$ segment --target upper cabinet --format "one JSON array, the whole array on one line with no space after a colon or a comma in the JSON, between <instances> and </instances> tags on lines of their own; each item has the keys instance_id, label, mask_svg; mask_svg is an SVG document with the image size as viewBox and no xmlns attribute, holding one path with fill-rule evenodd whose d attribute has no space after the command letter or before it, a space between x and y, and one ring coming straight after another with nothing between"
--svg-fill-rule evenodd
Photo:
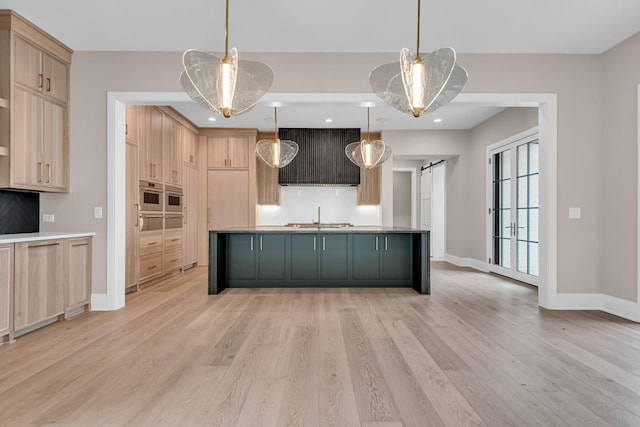
<instances>
[{"instance_id":1,"label":"upper cabinet","mask_svg":"<svg viewBox=\"0 0 640 427\"><path fill-rule=\"evenodd\" d=\"M49 192L68 192L69 173L68 150L68 125L69 69L72 51L12 11L0 9L0 99L5 99L7 108L0 109L0 188L13 188Z\"/></svg>"},{"instance_id":2,"label":"upper cabinet","mask_svg":"<svg viewBox=\"0 0 640 427\"><path fill-rule=\"evenodd\" d=\"M182 149L183 153L183 159L184 163L193 166L197 166L197 161L198 145L199 135L186 127L182 127L182 139L183 145Z\"/></svg>"},{"instance_id":3,"label":"upper cabinet","mask_svg":"<svg viewBox=\"0 0 640 427\"><path fill-rule=\"evenodd\" d=\"M255 137L245 136L224 135L224 136L208 137L208 168L215 169L223 169L227 168L242 169L249 168L249 148L250 140L255 142Z\"/></svg>"},{"instance_id":4,"label":"upper cabinet","mask_svg":"<svg viewBox=\"0 0 640 427\"><path fill-rule=\"evenodd\" d=\"M182 185L182 134L180 124L167 115L163 113L163 134L162 139L164 155L164 182L176 185Z\"/></svg>"},{"instance_id":5,"label":"upper cabinet","mask_svg":"<svg viewBox=\"0 0 640 427\"><path fill-rule=\"evenodd\" d=\"M163 177L163 149L162 145L163 129L163 113L154 107L138 107L138 124L140 129L139 136L139 171L140 179L162 181Z\"/></svg>"}]
</instances>

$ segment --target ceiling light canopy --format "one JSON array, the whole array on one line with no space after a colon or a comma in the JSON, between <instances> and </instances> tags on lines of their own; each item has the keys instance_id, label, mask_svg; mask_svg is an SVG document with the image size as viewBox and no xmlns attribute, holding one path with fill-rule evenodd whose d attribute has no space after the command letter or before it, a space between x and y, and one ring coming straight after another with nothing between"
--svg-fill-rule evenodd
<instances>
[{"instance_id":1,"label":"ceiling light canopy","mask_svg":"<svg viewBox=\"0 0 640 427\"><path fill-rule=\"evenodd\" d=\"M225 54L222 60L211 53L193 49L185 51L183 55L184 70L180 77L181 84L186 93L198 104L227 118L244 113L252 107L266 94L273 84L274 72L268 65L255 61L239 60L236 47L229 50L228 43L229 0L226 0L225 31Z\"/></svg>"},{"instance_id":2,"label":"ceiling light canopy","mask_svg":"<svg viewBox=\"0 0 640 427\"><path fill-rule=\"evenodd\" d=\"M415 56L408 48L403 48L400 53L400 61L381 65L375 68L370 74L370 84L374 92L386 103L404 113L408 113L416 117L433 111L447 104L460 93L467 80L467 71L456 63L456 52L451 48L441 48L422 57L420 55L420 0L418 0L417 46Z\"/></svg>"},{"instance_id":3,"label":"ceiling light canopy","mask_svg":"<svg viewBox=\"0 0 640 427\"><path fill-rule=\"evenodd\" d=\"M382 140L377 140L371 141L369 128L370 120L370 109L367 107L367 138L361 141L350 143L345 148L345 153L349 160L361 168L370 169L374 168L380 165L391 156L391 148L386 145Z\"/></svg>"},{"instance_id":4,"label":"ceiling light canopy","mask_svg":"<svg viewBox=\"0 0 640 427\"><path fill-rule=\"evenodd\" d=\"M261 140L256 143L256 152L259 158L265 163L271 167L276 168L281 168L288 165L298 153L299 147L296 142L289 140L280 140L278 136L277 113L277 107L274 107L274 121L275 127L274 136L274 140Z\"/></svg>"}]
</instances>

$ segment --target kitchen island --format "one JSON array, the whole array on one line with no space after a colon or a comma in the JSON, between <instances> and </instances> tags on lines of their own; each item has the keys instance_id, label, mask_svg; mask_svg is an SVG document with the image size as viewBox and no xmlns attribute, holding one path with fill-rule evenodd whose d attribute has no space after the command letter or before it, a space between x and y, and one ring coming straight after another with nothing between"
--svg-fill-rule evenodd
<instances>
[{"instance_id":1,"label":"kitchen island","mask_svg":"<svg viewBox=\"0 0 640 427\"><path fill-rule=\"evenodd\" d=\"M430 294L429 231L406 228L364 227L344 227L336 228L319 226L312 228L284 227L258 227L250 229L236 229L214 230L209 232L209 276L208 293L213 296L228 287L328 287L410 287L422 294Z\"/></svg>"}]
</instances>

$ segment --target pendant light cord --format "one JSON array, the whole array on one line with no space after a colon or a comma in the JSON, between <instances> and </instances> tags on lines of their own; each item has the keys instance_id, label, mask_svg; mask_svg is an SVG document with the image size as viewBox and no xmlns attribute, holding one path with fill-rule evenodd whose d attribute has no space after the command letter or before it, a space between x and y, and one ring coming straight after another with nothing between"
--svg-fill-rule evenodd
<instances>
[{"instance_id":1,"label":"pendant light cord","mask_svg":"<svg viewBox=\"0 0 640 427\"><path fill-rule=\"evenodd\" d=\"M277 143L278 138L278 134L277 115L277 107L274 106L274 117L275 129L274 134L275 132L275 138L274 143Z\"/></svg>"},{"instance_id":2,"label":"pendant light cord","mask_svg":"<svg viewBox=\"0 0 640 427\"><path fill-rule=\"evenodd\" d=\"M229 0L226 0L225 24L225 51L224 60L226 60L228 55L228 36L229 16Z\"/></svg>"},{"instance_id":3,"label":"pendant light cord","mask_svg":"<svg viewBox=\"0 0 640 427\"><path fill-rule=\"evenodd\" d=\"M421 4L421 0L418 0L417 24L417 43L416 54L416 58L420 59L420 24Z\"/></svg>"},{"instance_id":4,"label":"pendant light cord","mask_svg":"<svg viewBox=\"0 0 640 427\"><path fill-rule=\"evenodd\" d=\"M370 107L367 107L367 143L370 143Z\"/></svg>"}]
</instances>

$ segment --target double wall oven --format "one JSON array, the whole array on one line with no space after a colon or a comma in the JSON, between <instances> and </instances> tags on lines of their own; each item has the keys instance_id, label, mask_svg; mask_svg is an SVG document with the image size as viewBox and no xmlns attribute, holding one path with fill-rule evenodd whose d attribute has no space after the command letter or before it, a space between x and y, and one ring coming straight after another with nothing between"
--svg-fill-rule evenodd
<instances>
[{"instance_id":1,"label":"double wall oven","mask_svg":"<svg viewBox=\"0 0 640 427\"><path fill-rule=\"evenodd\" d=\"M183 197L182 188L148 181L140 181L139 189L140 193L139 197L140 203L139 213L140 223L140 231L152 231L157 230L182 228L183 220Z\"/></svg>"}]
</instances>

